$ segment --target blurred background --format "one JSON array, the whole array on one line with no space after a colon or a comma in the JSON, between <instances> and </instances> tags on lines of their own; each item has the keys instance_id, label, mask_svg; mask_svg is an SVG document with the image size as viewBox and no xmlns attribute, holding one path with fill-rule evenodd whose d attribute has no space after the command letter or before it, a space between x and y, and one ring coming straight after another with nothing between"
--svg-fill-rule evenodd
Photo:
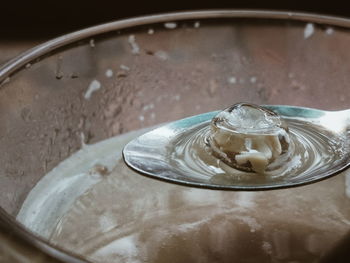
<instances>
[{"instance_id":1,"label":"blurred background","mask_svg":"<svg viewBox=\"0 0 350 263\"><path fill-rule=\"evenodd\" d=\"M313 1L308 0L300 1L296 0L292 1L260 0L233 0L229 1L217 0L212 1L170 0L157 1L151 0L135 0L131 1L125 0L102 0L98 1L94 0L56 0L38 1L32 0L28 1L2 0L0 8L0 29L3 37L22 38L43 38L52 37L89 26L122 18L162 12L168 12L184 10L231 8L266 9L300 11L312 12L345 16L350 16L350 9L349 5L342 4L335 1Z\"/></svg>"},{"instance_id":2,"label":"blurred background","mask_svg":"<svg viewBox=\"0 0 350 263\"><path fill-rule=\"evenodd\" d=\"M124 18L150 14L188 10L231 8L240 9L260 9L283 10L297 11L318 13L348 17L350 17L350 6L334 1L313 1L308 0L300 1L296 0L292 1L260 0L233 0L229 1L217 0L212 1L170 0L161 1L149 0L138 0L134 1L122 0L102 0L98 1L94 0L57 0L37 1L33 0L27 1L3 0L0 6L0 64L11 58L20 52L54 37L83 28L94 25Z\"/></svg>"}]
</instances>

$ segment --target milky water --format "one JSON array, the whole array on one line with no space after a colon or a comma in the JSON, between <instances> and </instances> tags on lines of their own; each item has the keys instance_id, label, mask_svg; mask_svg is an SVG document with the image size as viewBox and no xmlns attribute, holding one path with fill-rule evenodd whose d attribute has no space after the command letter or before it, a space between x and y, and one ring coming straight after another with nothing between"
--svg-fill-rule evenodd
<instances>
[{"instance_id":1,"label":"milky water","mask_svg":"<svg viewBox=\"0 0 350 263\"><path fill-rule=\"evenodd\" d=\"M262 192L227 192L188 188L146 178L130 170L121 159L121 150L127 142L145 132L141 130L106 140L93 145L84 145L82 149L56 167L42 179L30 193L25 201L17 219L33 231L49 240L53 243L82 255L94 262L224 262L311 262L320 258L338 240L347 233L350 226L350 200L347 195L344 173L328 180L308 186L291 189Z\"/></svg>"}]
</instances>

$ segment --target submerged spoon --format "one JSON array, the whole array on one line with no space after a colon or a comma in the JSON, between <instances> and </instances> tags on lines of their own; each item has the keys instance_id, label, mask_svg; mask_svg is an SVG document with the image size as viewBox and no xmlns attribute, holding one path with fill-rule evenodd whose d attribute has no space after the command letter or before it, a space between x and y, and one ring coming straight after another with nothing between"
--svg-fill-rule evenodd
<instances>
[{"instance_id":1,"label":"submerged spoon","mask_svg":"<svg viewBox=\"0 0 350 263\"><path fill-rule=\"evenodd\" d=\"M172 183L193 187L222 190L249 191L267 190L294 187L313 183L334 176L350 166L350 110L336 111L326 111L309 108L290 106L271 105L263 107L277 114L286 122L300 128L316 127L322 134L316 138L315 150L317 151L317 145L324 147L329 152L328 156L320 152L317 160L310 157L308 153L302 151L295 155L303 162L303 158L308 158L314 163L310 167L297 169L289 176L267 175L236 171L233 176L229 173L231 168L223 170L210 166L211 175L205 172L183 169L179 166L174 164L173 155L177 150L177 145L182 137L188 136L189 131L194 132L203 129L208 129L212 120L220 111L216 111L202 114L175 121L142 135L127 144L123 150L123 156L127 165L142 175ZM311 129L304 134L311 136L315 132ZM304 142L300 142L303 150ZM220 162L224 167L228 166ZM319 143L317 138L322 139Z\"/></svg>"}]
</instances>

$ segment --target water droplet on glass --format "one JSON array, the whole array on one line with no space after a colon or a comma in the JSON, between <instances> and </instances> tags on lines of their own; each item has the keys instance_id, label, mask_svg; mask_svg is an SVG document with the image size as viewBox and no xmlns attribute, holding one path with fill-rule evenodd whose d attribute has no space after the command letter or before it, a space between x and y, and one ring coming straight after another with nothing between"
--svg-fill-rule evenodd
<instances>
[{"instance_id":1,"label":"water droplet on glass","mask_svg":"<svg viewBox=\"0 0 350 263\"><path fill-rule=\"evenodd\" d=\"M95 47L95 43L94 39L90 39L89 43L90 47L94 48Z\"/></svg>"},{"instance_id":2,"label":"water droplet on glass","mask_svg":"<svg viewBox=\"0 0 350 263\"><path fill-rule=\"evenodd\" d=\"M130 44L131 48L131 50L132 54L136 55L140 54L140 48L136 41L136 39L135 35L130 35L128 38L128 43Z\"/></svg>"},{"instance_id":3,"label":"water droplet on glass","mask_svg":"<svg viewBox=\"0 0 350 263\"><path fill-rule=\"evenodd\" d=\"M197 20L194 24L194 28L199 28L200 26L200 22L198 21Z\"/></svg>"},{"instance_id":4,"label":"water droplet on glass","mask_svg":"<svg viewBox=\"0 0 350 263\"><path fill-rule=\"evenodd\" d=\"M168 29L175 29L177 27L177 23L173 22L166 22L168 23L164 23L164 27Z\"/></svg>"}]
</instances>

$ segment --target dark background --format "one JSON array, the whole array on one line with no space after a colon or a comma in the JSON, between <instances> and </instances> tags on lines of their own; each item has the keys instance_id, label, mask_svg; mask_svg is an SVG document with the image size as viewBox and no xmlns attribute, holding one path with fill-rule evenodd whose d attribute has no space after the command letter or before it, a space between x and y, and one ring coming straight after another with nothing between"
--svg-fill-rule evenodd
<instances>
[{"instance_id":1,"label":"dark background","mask_svg":"<svg viewBox=\"0 0 350 263\"><path fill-rule=\"evenodd\" d=\"M285 1L281 0L277 1L266 0L254 1L227 1L213 0L209 2L203 1L185 1L169 0L165 1L129 0L110 1L102 0L98 1L80 0L56 0L38 1L28 0L24 1L8 0L2 0L0 3L0 31L2 40L7 39L46 39L79 29L98 24L124 18L148 14L186 10L211 9L231 8L252 9L264 9L281 10L300 11L318 13L350 17L350 10L349 5L340 2L328 0L329 1Z\"/></svg>"}]
</instances>

